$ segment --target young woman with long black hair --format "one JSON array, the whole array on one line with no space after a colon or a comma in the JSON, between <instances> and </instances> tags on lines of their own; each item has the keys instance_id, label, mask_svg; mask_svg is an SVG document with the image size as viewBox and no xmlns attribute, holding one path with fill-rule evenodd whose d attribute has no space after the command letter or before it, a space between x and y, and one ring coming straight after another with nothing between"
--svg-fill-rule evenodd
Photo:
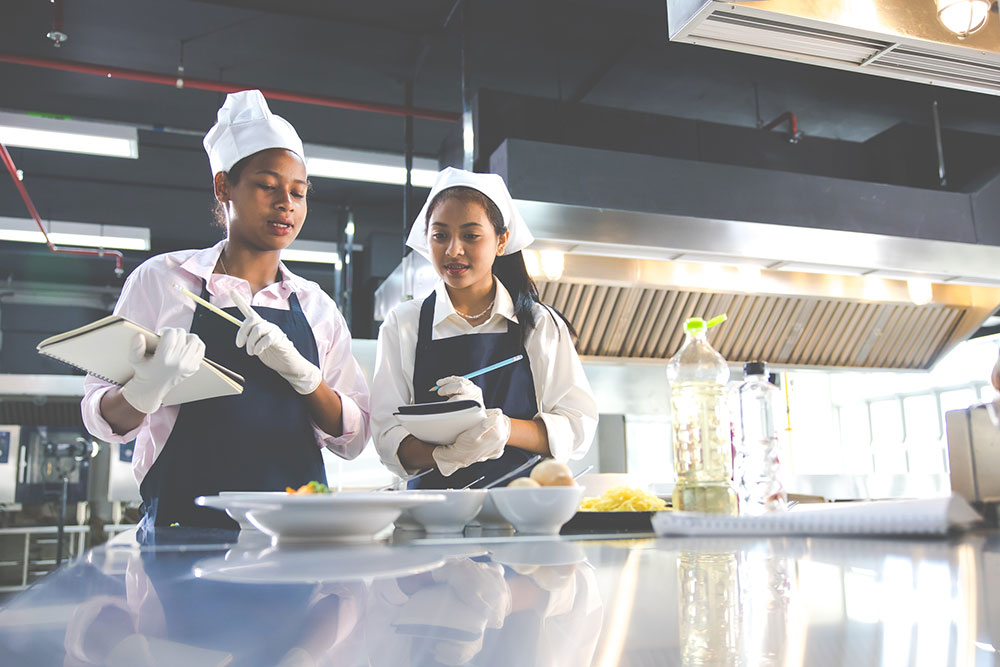
<instances>
[{"instance_id":1,"label":"young woman with long black hair","mask_svg":"<svg viewBox=\"0 0 1000 667\"><path fill-rule=\"evenodd\" d=\"M372 428L376 447L385 465L400 477L428 467L436 470L412 483L419 488L457 488L485 476L479 487L519 465L536 453L562 460L582 457L592 442L597 420L597 407L573 343L570 329L560 314L539 302L537 289L526 270L521 250L534 240L500 176L448 168L441 172L410 232L407 244L431 261L441 279L430 296L398 305L388 316L380 329L376 369L373 381ZM486 418L448 445L429 445L408 432L393 415L398 406L442 400L473 399L486 407ZM523 353L522 360L469 380L463 375ZM427 391L432 386L439 386L437 394Z\"/></svg>"}]
</instances>

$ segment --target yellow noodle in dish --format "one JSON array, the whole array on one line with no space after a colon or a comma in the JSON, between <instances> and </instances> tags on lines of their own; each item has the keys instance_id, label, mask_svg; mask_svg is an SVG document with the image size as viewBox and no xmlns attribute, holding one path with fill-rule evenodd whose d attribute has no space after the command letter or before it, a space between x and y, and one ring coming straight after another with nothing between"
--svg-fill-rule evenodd
<instances>
[{"instance_id":1,"label":"yellow noodle in dish","mask_svg":"<svg viewBox=\"0 0 1000 667\"><path fill-rule=\"evenodd\" d=\"M607 490L600 497L584 498L581 502L580 511L657 511L669 509L664 500L643 490L624 486L617 486Z\"/></svg>"}]
</instances>

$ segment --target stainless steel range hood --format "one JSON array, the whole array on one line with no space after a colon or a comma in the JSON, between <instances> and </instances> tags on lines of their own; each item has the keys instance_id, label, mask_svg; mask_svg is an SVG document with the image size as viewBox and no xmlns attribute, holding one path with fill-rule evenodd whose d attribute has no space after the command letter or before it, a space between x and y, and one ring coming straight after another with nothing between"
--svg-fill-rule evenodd
<instances>
[{"instance_id":1,"label":"stainless steel range hood","mask_svg":"<svg viewBox=\"0 0 1000 667\"><path fill-rule=\"evenodd\" d=\"M961 40L941 25L936 16L936 3L932 0L757 0L737 2L721 2L713 0L667 0L669 36L671 40L913 81L1000 95L1000 22L994 14L981 31Z\"/></svg>"},{"instance_id":2,"label":"stainless steel range hood","mask_svg":"<svg viewBox=\"0 0 1000 667\"><path fill-rule=\"evenodd\" d=\"M534 249L563 251L565 268L557 279L538 278L543 300L561 310L578 328L578 352L591 358L661 360L674 354L682 342L682 321L691 316L711 317L725 311L730 320L710 335L718 350L731 362L761 359L788 367L927 369L959 342L969 337L1000 305L1000 246L976 243L1000 217L999 176L972 193L949 192L511 139L491 155L490 170L502 175L536 238ZM414 257L409 274L412 287L404 291L402 266L376 292L376 318L409 294L422 298L436 279L429 263Z\"/></svg>"}]
</instances>

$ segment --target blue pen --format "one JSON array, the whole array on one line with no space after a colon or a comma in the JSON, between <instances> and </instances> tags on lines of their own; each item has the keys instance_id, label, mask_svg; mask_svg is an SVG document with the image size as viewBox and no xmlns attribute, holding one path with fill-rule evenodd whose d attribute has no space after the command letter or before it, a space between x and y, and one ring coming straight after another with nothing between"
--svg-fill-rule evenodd
<instances>
[{"instance_id":1,"label":"blue pen","mask_svg":"<svg viewBox=\"0 0 1000 667\"><path fill-rule=\"evenodd\" d=\"M521 360L523 357L522 353L518 355L491 365L476 371L461 376L467 379L471 379L478 376L506 366ZM440 386L436 385L429 390L429 391L433 392L438 390Z\"/></svg>"}]
</instances>

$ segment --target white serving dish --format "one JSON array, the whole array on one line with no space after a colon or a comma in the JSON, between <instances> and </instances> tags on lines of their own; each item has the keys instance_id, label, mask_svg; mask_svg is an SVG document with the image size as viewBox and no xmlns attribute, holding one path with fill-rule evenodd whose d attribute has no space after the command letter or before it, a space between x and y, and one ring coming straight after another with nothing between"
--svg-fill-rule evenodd
<instances>
[{"instance_id":1,"label":"white serving dish","mask_svg":"<svg viewBox=\"0 0 1000 667\"><path fill-rule=\"evenodd\" d=\"M239 496L213 496L196 498L196 504L236 512L243 511L251 524L271 536L273 543L300 541L370 541L395 521L403 508L442 502L446 499L442 494L431 493L415 494L411 493L346 492L330 494L276 494L259 498Z\"/></svg>"},{"instance_id":2,"label":"white serving dish","mask_svg":"<svg viewBox=\"0 0 1000 667\"><path fill-rule=\"evenodd\" d=\"M510 522L519 533L526 534L551 535L558 534L561 527L577 512L584 490L581 486L549 486L541 487L491 488L489 492L502 516Z\"/></svg>"},{"instance_id":3,"label":"white serving dish","mask_svg":"<svg viewBox=\"0 0 1000 667\"><path fill-rule=\"evenodd\" d=\"M250 522L246 515L246 508L233 504L225 509L226 513L235 521L239 524L241 532L246 531L258 531L257 527ZM272 497L277 494L286 494L286 492L280 491L262 491L258 492L244 491L220 491L218 495L229 499L236 499L238 498L256 500Z\"/></svg>"},{"instance_id":4,"label":"white serving dish","mask_svg":"<svg viewBox=\"0 0 1000 667\"><path fill-rule=\"evenodd\" d=\"M443 494L447 500L443 502L416 506L409 508L409 514L411 518L422 526L428 534L445 533L461 533L466 525L472 521L480 511L488 494L487 489L448 489L432 491L436 494Z\"/></svg>"},{"instance_id":5,"label":"white serving dish","mask_svg":"<svg viewBox=\"0 0 1000 667\"><path fill-rule=\"evenodd\" d=\"M426 414L405 414L401 412L393 413L397 420L407 431L422 441L430 444L449 445L454 443L458 435L481 422L486 416L484 407L471 401L464 401L473 404L460 410L440 413ZM443 403L423 404L416 406L401 406L399 410L409 407L430 408L439 406L443 409L449 407L448 401Z\"/></svg>"}]
</instances>

